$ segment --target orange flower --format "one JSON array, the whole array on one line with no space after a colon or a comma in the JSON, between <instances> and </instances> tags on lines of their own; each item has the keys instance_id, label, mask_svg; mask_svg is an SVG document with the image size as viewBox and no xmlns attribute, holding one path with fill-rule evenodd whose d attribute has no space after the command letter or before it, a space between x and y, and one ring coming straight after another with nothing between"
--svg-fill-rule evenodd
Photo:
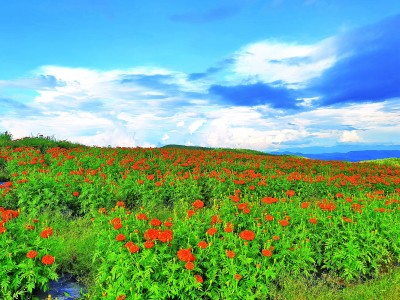
<instances>
[{"instance_id":1,"label":"orange flower","mask_svg":"<svg viewBox=\"0 0 400 300\"><path fill-rule=\"evenodd\" d=\"M311 202L302 202L301 204L301 208L305 209L309 207L310 203Z\"/></svg>"},{"instance_id":2,"label":"orange flower","mask_svg":"<svg viewBox=\"0 0 400 300\"><path fill-rule=\"evenodd\" d=\"M311 218L310 217L309 222L313 224L317 224L317 219L315 218Z\"/></svg>"},{"instance_id":3,"label":"orange flower","mask_svg":"<svg viewBox=\"0 0 400 300\"><path fill-rule=\"evenodd\" d=\"M190 262L186 262L185 267L187 270L193 270L195 266L193 262L189 261Z\"/></svg>"},{"instance_id":4,"label":"orange flower","mask_svg":"<svg viewBox=\"0 0 400 300\"><path fill-rule=\"evenodd\" d=\"M201 284L204 282L204 281L201 275L194 275L195 280Z\"/></svg>"},{"instance_id":5,"label":"orange flower","mask_svg":"<svg viewBox=\"0 0 400 300\"><path fill-rule=\"evenodd\" d=\"M116 297L116 300L124 300L126 297L126 295L122 294L124 295L120 295Z\"/></svg>"},{"instance_id":6,"label":"orange flower","mask_svg":"<svg viewBox=\"0 0 400 300\"><path fill-rule=\"evenodd\" d=\"M141 213L140 212L137 216L136 214L136 219L139 220L148 220L148 218L145 214Z\"/></svg>"},{"instance_id":7,"label":"orange flower","mask_svg":"<svg viewBox=\"0 0 400 300\"><path fill-rule=\"evenodd\" d=\"M173 225L171 221L165 221L164 224L166 227L172 227L172 225Z\"/></svg>"},{"instance_id":8,"label":"orange flower","mask_svg":"<svg viewBox=\"0 0 400 300\"><path fill-rule=\"evenodd\" d=\"M194 210L188 210L187 214L189 218L193 216L195 212Z\"/></svg>"},{"instance_id":9,"label":"orange flower","mask_svg":"<svg viewBox=\"0 0 400 300\"><path fill-rule=\"evenodd\" d=\"M265 220L270 221L274 220L274 217L271 215L267 214L265 217Z\"/></svg>"},{"instance_id":10,"label":"orange flower","mask_svg":"<svg viewBox=\"0 0 400 300\"><path fill-rule=\"evenodd\" d=\"M245 240L250 241L254 239L255 237L255 233L253 231L249 230L243 230L239 235L239 237Z\"/></svg>"},{"instance_id":11,"label":"orange flower","mask_svg":"<svg viewBox=\"0 0 400 300\"><path fill-rule=\"evenodd\" d=\"M173 233L172 230L165 230L161 232L159 232L158 239L162 242L164 243L172 241L173 237Z\"/></svg>"},{"instance_id":12,"label":"orange flower","mask_svg":"<svg viewBox=\"0 0 400 300\"><path fill-rule=\"evenodd\" d=\"M53 231L51 227L48 227L46 228L41 232L40 236L43 238L49 238L51 235L52 237Z\"/></svg>"},{"instance_id":13,"label":"orange flower","mask_svg":"<svg viewBox=\"0 0 400 300\"><path fill-rule=\"evenodd\" d=\"M291 190L288 190L286 193L287 196L290 197L294 196L295 195L295 191Z\"/></svg>"},{"instance_id":14,"label":"orange flower","mask_svg":"<svg viewBox=\"0 0 400 300\"><path fill-rule=\"evenodd\" d=\"M77 197L81 194L79 192L75 191L74 190L73 195L75 197Z\"/></svg>"},{"instance_id":15,"label":"orange flower","mask_svg":"<svg viewBox=\"0 0 400 300\"><path fill-rule=\"evenodd\" d=\"M151 223L152 226L161 226L162 222L158 219L152 219L150 223Z\"/></svg>"},{"instance_id":16,"label":"orange flower","mask_svg":"<svg viewBox=\"0 0 400 300\"><path fill-rule=\"evenodd\" d=\"M35 258L38 254L37 251L33 250L31 250L27 252L26 257L31 259Z\"/></svg>"},{"instance_id":17,"label":"orange flower","mask_svg":"<svg viewBox=\"0 0 400 300\"><path fill-rule=\"evenodd\" d=\"M275 235L271 238L276 241L276 240L280 240L280 237L276 235Z\"/></svg>"},{"instance_id":18,"label":"orange flower","mask_svg":"<svg viewBox=\"0 0 400 300\"><path fill-rule=\"evenodd\" d=\"M196 258L195 257L192 253L191 250L193 249L189 248L187 249L180 249L177 253L177 255L180 260L184 262L194 262Z\"/></svg>"},{"instance_id":19,"label":"orange flower","mask_svg":"<svg viewBox=\"0 0 400 300\"><path fill-rule=\"evenodd\" d=\"M267 257L271 257L272 255L272 251L268 249L263 249L262 252L263 255Z\"/></svg>"},{"instance_id":20,"label":"orange flower","mask_svg":"<svg viewBox=\"0 0 400 300\"><path fill-rule=\"evenodd\" d=\"M151 228L149 229L148 230L144 232L144 238L147 240L154 240L158 238L159 236L159 230Z\"/></svg>"},{"instance_id":21,"label":"orange flower","mask_svg":"<svg viewBox=\"0 0 400 300\"><path fill-rule=\"evenodd\" d=\"M46 254L48 255L45 255L43 256L41 262L42 260L42 263L46 265L50 265L54 263L55 259L52 255Z\"/></svg>"},{"instance_id":22,"label":"orange flower","mask_svg":"<svg viewBox=\"0 0 400 300\"><path fill-rule=\"evenodd\" d=\"M129 253L134 253L138 252L140 248L131 241L128 241L125 245L125 247L131 252Z\"/></svg>"},{"instance_id":23,"label":"orange flower","mask_svg":"<svg viewBox=\"0 0 400 300\"><path fill-rule=\"evenodd\" d=\"M226 250L226 253L229 258L233 258L237 255L236 254L234 251L230 250Z\"/></svg>"},{"instance_id":24,"label":"orange flower","mask_svg":"<svg viewBox=\"0 0 400 300\"><path fill-rule=\"evenodd\" d=\"M283 220L281 220L277 221L281 224L280 225L284 227L289 225L289 222L285 219Z\"/></svg>"},{"instance_id":25,"label":"orange flower","mask_svg":"<svg viewBox=\"0 0 400 300\"><path fill-rule=\"evenodd\" d=\"M208 247L208 246L207 242L203 241L201 241L198 243L198 247L204 249Z\"/></svg>"},{"instance_id":26,"label":"orange flower","mask_svg":"<svg viewBox=\"0 0 400 300\"><path fill-rule=\"evenodd\" d=\"M117 207L125 207L125 205L123 201L118 201L116 204Z\"/></svg>"},{"instance_id":27,"label":"orange flower","mask_svg":"<svg viewBox=\"0 0 400 300\"><path fill-rule=\"evenodd\" d=\"M196 208L194 209L200 209L204 207L204 202L200 200L195 200L197 201L193 202L192 206Z\"/></svg>"},{"instance_id":28,"label":"orange flower","mask_svg":"<svg viewBox=\"0 0 400 300\"><path fill-rule=\"evenodd\" d=\"M116 241L124 241L126 238L124 234L118 234L116 237Z\"/></svg>"},{"instance_id":29,"label":"orange flower","mask_svg":"<svg viewBox=\"0 0 400 300\"><path fill-rule=\"evenodd\" d=\"M239 281L240 279L241 281L242 277L240 274L236 274L235 273L234 278Z\"/></svg>"},{"instance_id":30,"label":"orange flower","mask_svg":"<svg viewBox=\"0 0 400 300\"><path fill-rule=\"evenodd\" d=\"M147 249L149 249L153 248L155 244L154 243L153 241L149 240L144 243L144 247Z\"/></svg>"},{"instance_id":31,"label":"orange flower","mask_svg":"<svg viewBox=\"0 0 400 300\"><path fill-rule=\"evenodd\" d=\"M206 233L211 236L214 235L217 231L217 229L215 227L211 227L213 228L208 229Z\"/></svg>"}]
</instances>

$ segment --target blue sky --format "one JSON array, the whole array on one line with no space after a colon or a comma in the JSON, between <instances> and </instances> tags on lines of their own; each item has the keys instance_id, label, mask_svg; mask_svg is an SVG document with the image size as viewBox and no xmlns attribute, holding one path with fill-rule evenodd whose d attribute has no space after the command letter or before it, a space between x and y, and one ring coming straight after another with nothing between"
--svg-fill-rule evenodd
<instances>
[{"instance_id":1,"label":"blue sky","mask_svg":"<svg viewBox=\"0 0 400 300\"><path fill-rule=\"evenodd\" d=\"M109 146L160 146L166 144L176 144L257 149L266 151L287 150L297 148L330 147L343 149L344 145L367 149L400 144L400 34L400 3L394 0L378 1L307 0L175 1L82 0L3 1L0 11L0 132L9 131L16 138L40 134L90 145Z\"/></svg>"}]
</instances>

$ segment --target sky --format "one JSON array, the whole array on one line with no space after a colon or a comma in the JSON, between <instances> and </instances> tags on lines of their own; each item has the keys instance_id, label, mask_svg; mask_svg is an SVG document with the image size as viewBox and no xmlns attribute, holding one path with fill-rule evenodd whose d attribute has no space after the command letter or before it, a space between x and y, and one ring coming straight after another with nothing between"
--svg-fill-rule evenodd
<instances>
[{"instance_id":1,"label":"sky","mask_svg":"<svg viewBox=\"0 0 400 300\"><path fill-rule=\"evenodd\" d=\"M268 152L318 148L341 149L374 149L400 146L400 2L396 0L375 1L369 0L204 0L200 1L172 0L23 0L17 1L3 0L0 9L0 132L10 131L14 138L42 135L89 145L131 147L158 147L169 144L255 149Z\"/></svg>"}]
</instances>

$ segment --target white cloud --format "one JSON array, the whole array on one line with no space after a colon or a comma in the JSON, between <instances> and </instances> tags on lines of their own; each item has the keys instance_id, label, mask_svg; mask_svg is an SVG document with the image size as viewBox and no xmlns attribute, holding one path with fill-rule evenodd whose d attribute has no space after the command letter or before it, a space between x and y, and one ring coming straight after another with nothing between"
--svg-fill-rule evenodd
<instances>
[{"instance_id":1,"label":"white cloud","mask_svg":"<svg viewBox=\"0 0 400 300\"><path fill-rule=\"evenodd\" d=\"M343 131L343 132L340 138L340 142L344 143L348 143L359 142L361 141L361 139L358 135L357 131L355 130L351 130L353 131Z\"/></svg>"},{"instance_id":2,"label":"white cloud","mask_svg":"<svg viewBox=\"0 0 400 300\"><path fill-rule=\"evenodd\" d=\"M268 40L248 45L236 54L236 61L233 70L237 76L246 78L250 77L268 83L279 81L292 85L292 87L296 87L298 83L303 83L322 74L322 72L332 66L337 60L336 54L335 39L327 39L313 45L303 45L282 43Z\"/></svg>"},{"instance_id":3,"label":"white cloud","mask_svg":"<svg viewBox=\"0 0 400 300\"><path fill-rule=\"evenodd\" d=\"M198 130L206 121L207 120L196 120L189 126L188 130L189 128L189 133L192 134Z\"/></svg>"}]
</instances>

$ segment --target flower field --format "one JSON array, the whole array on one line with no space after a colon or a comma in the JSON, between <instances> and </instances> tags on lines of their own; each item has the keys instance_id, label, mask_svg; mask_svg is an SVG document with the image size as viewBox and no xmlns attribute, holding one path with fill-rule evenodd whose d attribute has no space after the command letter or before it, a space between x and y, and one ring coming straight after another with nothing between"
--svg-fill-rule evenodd
<instances>
[{"instance_id":1,"label":"flower field","mask_svg":"<svg viewBox=\"0 0 400 300\"><path fill-rule=\"evenodd\" d=\"M400 263L400 167L381 164L310 160L285 156L260 155L224 150L203 150L168 148L103 148L89 147L40 149L33 147L0 147L0 158L9 176L9 180L0 186L0 248L7 250L0 253L0 299L28 299L36 288L45 289L49 280L56 278L60 266L54 252L59 246L53 236L58 233L43 215L44 211L57 211L72 218L90 218L90 230L96 235L92 261L93 284L85 298L97 299L268 299L272 287L276 287L278 280L287 276L314 278L330 273L343 283L375 277L389 270Z\"/></svg>"}]
</instances>

